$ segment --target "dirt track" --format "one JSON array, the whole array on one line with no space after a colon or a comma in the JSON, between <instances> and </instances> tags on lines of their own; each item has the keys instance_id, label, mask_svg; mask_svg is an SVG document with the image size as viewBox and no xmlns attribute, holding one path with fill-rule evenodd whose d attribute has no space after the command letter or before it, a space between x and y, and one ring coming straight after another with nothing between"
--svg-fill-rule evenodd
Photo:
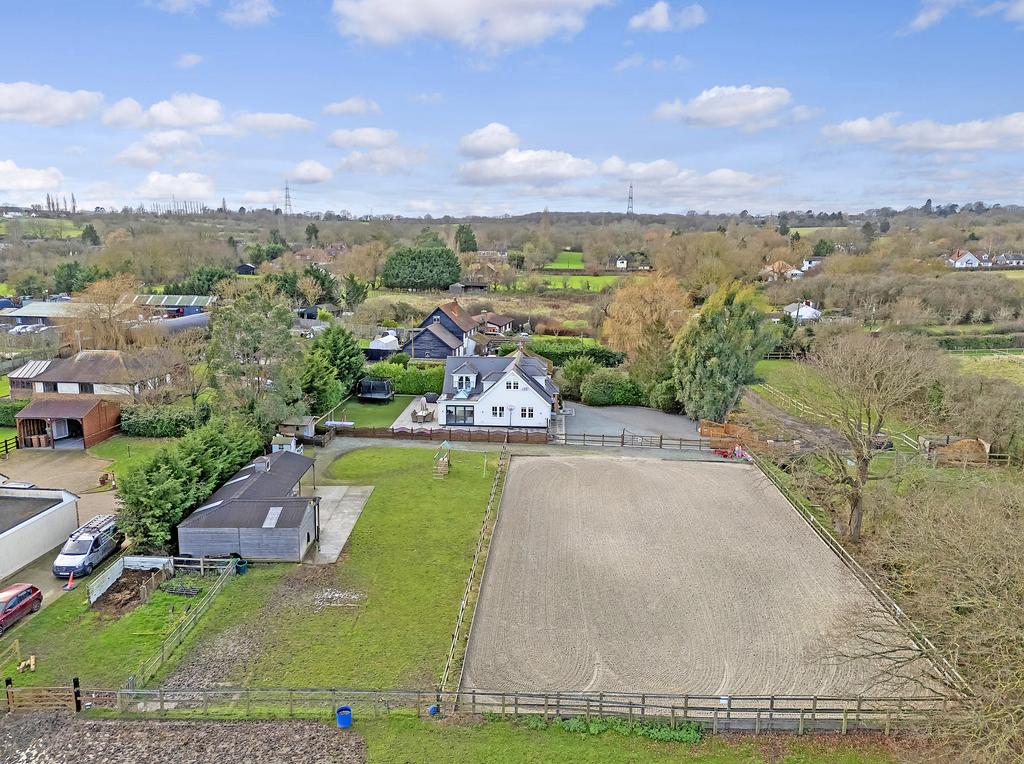
<instances>
[{"instance_id":1,"label":"dirt track","mask_svg":"<svg viewBox=\"0 0 1024 764\"><path fill-rule=\"evenodd\" d=\"M463 687L488 690L529 691L683 692L694 694L882 694L870 687L871 668L863 663L839 663L821 657L853 607L862 608L872 602L870 595L756 469L747 465L599 457L516 457L512 460L466 660Z\"/></svg>"}]
</instances>

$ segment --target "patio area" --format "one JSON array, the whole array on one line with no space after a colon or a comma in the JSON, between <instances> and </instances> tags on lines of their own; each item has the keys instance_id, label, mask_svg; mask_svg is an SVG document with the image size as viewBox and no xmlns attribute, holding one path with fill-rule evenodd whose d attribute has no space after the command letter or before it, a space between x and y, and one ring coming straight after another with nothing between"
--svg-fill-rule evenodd
<instances>
[{"instance_id":1,"label":"patio area","mask_svg":"<svg viewBox=\"0 0 1024 764\"><path fill-rule=\"evenodd\" d=\"M426 403L421 396L415 396L392 424L391 428L400 428L412 430L426 430L438 428L436 403ZM428 411L426 421L414 421L414 413L421 410Z\"/></svg>"}]
</instances>

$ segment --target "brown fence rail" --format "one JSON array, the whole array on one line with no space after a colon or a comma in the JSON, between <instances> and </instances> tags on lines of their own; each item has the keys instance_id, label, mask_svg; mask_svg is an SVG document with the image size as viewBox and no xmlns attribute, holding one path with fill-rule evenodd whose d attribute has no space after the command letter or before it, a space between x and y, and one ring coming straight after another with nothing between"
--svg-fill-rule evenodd
<instances>
[{"instance_id":1,"label":"brown fence rail","mask_svg":"<svg viewBox=\"0 0 1024 764\"><path fill-rule=\"evenodd\" d=\"M548 442L547 432L542 430L535 431L496 429L483 429L437 428L425 429L361 427L338 428L337 435L362 438L410 439L414 440L478 442L497 443L523 443L544 444Z\"/></svg>"},{"instance_id":2,"label":"brown fence rail","mask_svg":"<svg viewBox=\"0 0 1024 764\"><path fill-rule=\"evenodd\" d=\"M886 731L916 726L939 713L955 711L948 700L939 696L899 697L646 694L635 693L523 692L465 689L459 691L338 689L158 689L82 690L84 703L115 708L127 713L165 715L243 716L253 718L331 713L340 705L350 706L356 715L375 716L409 708L423 715L434 704L444 713L496 714L503 717L542 716L548 719L618 717L637 721L644 720L673 726L687 722L699 724L714 733L735 730L765 732L774 730L796 732L874 730Z\"/></svg>"},{"instance_id":3,"label":"brown fence rail","mask_svg":"<svg viewBox=\"0 0 1024 764\"><path fill-rule=\"evenodd\" d=\"M552 441L561 445L570 445L629 448L650 448L684 450L713 451L710 442L699 439L690 439L661 435L642 435L625 431L615 435L607 434L567 433L554 436Z\"/></svg>"}]
</instances>

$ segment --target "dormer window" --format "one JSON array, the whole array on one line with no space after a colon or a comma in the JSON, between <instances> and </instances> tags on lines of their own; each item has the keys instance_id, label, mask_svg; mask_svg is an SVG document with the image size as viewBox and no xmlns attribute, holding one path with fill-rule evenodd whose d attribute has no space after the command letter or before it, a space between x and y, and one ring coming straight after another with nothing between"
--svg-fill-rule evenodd
<instances>
[{"instance_id":1,"label":"dormer window","mask_svg":"<svg viewBox=\"0 0 1024 764\"><path fill-rule=\"evenodd\" d=\"M456 378L456 388L460 390L469 390L472 386L472 377L468 375L458 375Z\"/></svg>"}]
</instances>

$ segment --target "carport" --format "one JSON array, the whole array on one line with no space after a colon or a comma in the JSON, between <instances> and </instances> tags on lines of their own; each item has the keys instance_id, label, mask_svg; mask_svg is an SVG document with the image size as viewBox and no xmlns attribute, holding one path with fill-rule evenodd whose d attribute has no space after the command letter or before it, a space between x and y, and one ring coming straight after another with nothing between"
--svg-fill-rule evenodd
<instances>
[{"instance_id":1,"label":"carport","mask_svg":"<svg viewBox=\"0 0 1024 764\"><path fill-rule=\"evenodd\" d=\"M88 448L113 435L118 429L120 405L98 398L77 398L64 400L46 398L33 400L28 406L15 415L19 448Z\"/></svg>"}]
</instances>

